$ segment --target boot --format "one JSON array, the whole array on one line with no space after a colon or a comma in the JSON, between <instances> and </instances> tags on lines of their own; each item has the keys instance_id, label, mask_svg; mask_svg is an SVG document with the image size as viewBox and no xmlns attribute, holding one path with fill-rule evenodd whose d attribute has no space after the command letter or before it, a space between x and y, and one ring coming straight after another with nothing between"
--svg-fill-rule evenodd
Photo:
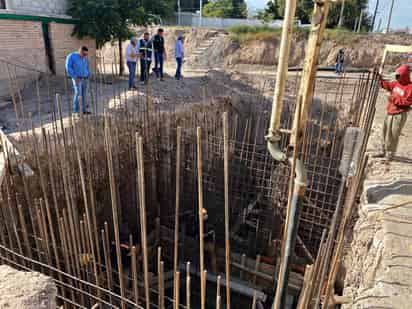
<instances>
[{"instance_id":1,"label":"boot","mask_svg":"<svg viewBox=\"0 0 412 309\"><path fill-rule=\"evenodd\" d=\"M392 152L387 152L385 156L385 159L389 161L392 161L394 157L394 153Z\"/></svg>"},{"instance_id":2,"label":"boot","mask_svg":"<svg viewBox=\"0 0 412 309\"><path fill-rule=\"evenodd\" d=\"M373 158L384 158L386 156L386 152L384 147L381 147L381 149L375 153L374 153L370 156Z\"/></svg>"}]
</instances>

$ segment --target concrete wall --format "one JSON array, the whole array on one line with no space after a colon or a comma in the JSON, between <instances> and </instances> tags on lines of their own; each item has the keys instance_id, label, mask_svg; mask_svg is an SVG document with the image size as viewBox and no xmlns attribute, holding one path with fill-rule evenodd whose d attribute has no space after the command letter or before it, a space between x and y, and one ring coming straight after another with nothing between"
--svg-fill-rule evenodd
<instances>
[{"instance_id":1,"label":"concrete wall","mask_svg":"<svg viewBox=\"0 0 412 309\"><path fill-rule=\"evenodd\" d=\"M81 40L77 38L72 36L73 29L73 25L54 23L49 23L49 32L51 43L52 52L55 65L56 75L65 75L65 60L68 54L74 51L79 49L80 46L87 46L89 49L89 54L90 68L93 72L95 67L96 51L96 47L94 39L83 39Z\"/></svg>"},{"instance_id":2,"label":"concrete wall","mask_svg":"<svg viewBox=\"0 0 412 309\"><path fill-rule=\"evenodd\" d=\"M68 7L68 0L5 0L6 4L6 9L10 10L14 10L23 12L45 14L54 14L61 15L66 14Z\"/></svg>"}]
</instances>

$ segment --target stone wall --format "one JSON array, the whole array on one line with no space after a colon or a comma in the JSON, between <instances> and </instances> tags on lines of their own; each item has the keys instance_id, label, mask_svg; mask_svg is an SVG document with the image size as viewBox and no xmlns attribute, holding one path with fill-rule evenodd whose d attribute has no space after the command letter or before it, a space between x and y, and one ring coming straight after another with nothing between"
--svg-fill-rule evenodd
<instances>
[{"instance_id":1,"label":"stone wall","mask_svg":"<svg viewBox=\"0 0 412 309\"><path fill-rule=\"evenodd\" d=\"M52 14L61 15L66 14L68 7L68 0L6 0L6 8L9 10L14 10L23 12L45 14Z\"/></svg>"},{"instance_id":2,"label":"stone wall","mask_svg":"<svg viewBox=\"0 0 412 309\"><path fill-rule=\"evenodd\" d=\"M51 278L37 272L27 272L19 271L7 265L0 265L0 308L32 309L37 308L57 308L56 301L57 290L56 286Z\"/></svg>"},{"instance_id":3,"label":"stone wall","mask_svg":"<svg viewBox=\"0 0 412 309\"><path fill-rule=\"evenodd\" d=\"M55 65L56 75L65 75L65 60L68 54L76 50L81 46L87 46L89 49L89 55L90 67L91 71L94 71L96 55L96 47L94 39L83 39L81 40L77 38L72 36L73 29L74 25L54 23L49 23L49 32L51 43L52 53Z\"/></svg>"}]
</instances>

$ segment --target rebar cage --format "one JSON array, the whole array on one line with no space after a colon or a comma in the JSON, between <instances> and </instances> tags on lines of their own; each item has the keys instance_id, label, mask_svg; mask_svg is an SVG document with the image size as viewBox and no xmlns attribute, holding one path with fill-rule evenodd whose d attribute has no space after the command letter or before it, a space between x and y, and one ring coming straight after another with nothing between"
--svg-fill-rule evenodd
<instances>
[{"instance_id":1,"label":"rebar cage","mask_svg":"<svg viewBox=\"0 0 412 309\"><path fill-rule=\"evenodd\" d=\"M99 97L99 91L92 93L96 105L102 100L107 107L116 106L103 115L87 116L74 119L62 112L64 103L58 98L50 105L54 122L21 134L19 142L23 156L5 152L8 166L2 188L0 222L0 260L16 267L45 272L57 280L61 302L81 307L99 303L114 307L123 306L135 307L145 303L149 294L152 307L173 304L174 296L167 292L167 275L172 267L174 238L176 195L180 196L178 257L179 265L191 260L193 270L199 269L199 227L198 146L202 152L203 203L208 215L206 231L213 239L206 266L215 275L224 273L225 230L224 225L224 145L222 115L228 112L229 136L229 181L230 237L233 262L232 278L272 298L276 267L288 198L288 187L291 172L289 166L274 161L267 152L265 137L270 117L272 82L264 82L259 94L225 96L182 108L180 101L168 107L153 104L149 86L145 95L126 95L116 87L111 98ZM341 177L338 172L345 128L363 125L365 112L373 103L376 79L373 74L362 74L358 77L317 78L301 155L308 172L308 187L300 220L294 270L298 273L307 260L317 252L323 230L328 228L336 203ZM292 127L299 76L289 84L282 115L282 127L287 133ZM142 229L141 194L138 189L138 160L144 161L144 186L147 229ZM148 253L149 270L154 274L148 285L142 283L143 251ZM120 252L120 259L115 258L118 242L136 247L135 268L130 253ZM177 126L182 128L180 167L180 178L176 180L177 144ZM136 135L143 138L143 158L136 153ZM25 176L21 168L23 161L33 168L35 176ZM253 272L247 269L247 258L262 261ZM286 132L282 139L282 149L288 150L289 138ZM239 296L232 302L250 306L247 300ZM24 99L21 95L15 105L24 107ZM196 133L196 127L201 127L202 137L200 141ZM147 235L147 249L142 246L143 235ZM20 117L28 123L22 107ZM177 180L181 189L176 193ZM54 94L56 89L50 89L46 91ZM187 306L183 300L181 307Z\"/></svg>"}]
</instances>

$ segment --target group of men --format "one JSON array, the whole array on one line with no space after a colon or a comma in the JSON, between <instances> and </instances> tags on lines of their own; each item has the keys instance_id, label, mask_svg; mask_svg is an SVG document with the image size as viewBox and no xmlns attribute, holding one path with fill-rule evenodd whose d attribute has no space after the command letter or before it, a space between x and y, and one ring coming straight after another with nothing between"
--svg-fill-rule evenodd
<instances>
[{"instance_id":1,"label":"group of men","mask_svg":"<svg viewBox=\"0 0 412 309\"><path fill-rule=\"evenodd\" d=\"M136 37L132 37L130 43L127 47L126 52L126 61L129 71L129 80L128 82L129 90L136 88L135 81L137 63L140 59L140 81L147 84L150 74L150 68L154 58L154 66L153 70L157 78L164 81L164 62L167 58L164 37L164 30L160 28L155 35L151 39L149 33L145 32L142 39L138 40ZM67 56L65 66L67 74L72 81L74 93L73 100L73 113L78 114L81 108L82 114L89 114L87 107L87 95L89 78L90 74L88 58L88 48L83 46L77 51L72 53ZM177 67L175 77L179 81L182 77L181 73L184 55L183 36L178 36L175 47L175 55Z\"/></svg>"},{"instance_id":2,"label":"group of men","mask_svg":"<svg viewBox=\"0 0 412 309\"><path fill-rule=\"evenodd\" d=\"M379 157L384 157L389 160L393 159L396 152L402 130L406 122L408 113L412 105L412 83L410 78L411 56L408 60L408 64L404 64L397 69L394 81L386 81L381 76L381 87L389 92L389 97L386 109L386 116L384 121L382 134L383 138L381 151L374 156ZM134 81L136 73L137 60L140 59L140 80L144 83L148 81L152 59L155 59L154 71L157 77L162 81L164 78L163 65L166 58L166 53L163 29L158 29L157 33L151 40L149 33L145 32L143 38L138 41L134 36L126 50L126 55L127 65L129 69L129 89L136 88ZM79 113L80 108L79 99L81 97L81 106L83 114L88 114L86 97L88 86L88 81L90 74L88 60L88 51L87 47L83 46L76 52L71 53L66 60L66 70L68 75L72 81L74 91L73 104L73 113ZM183 39L180 35L176 43L175 52L177 67L175 76L176 80L181 78L181 69L184 55L183 44ZM340 50L337 56L336 63L336 72L341 74L343 70L344 54L344 50Z\"/></svg>"},{"instance_id":3,"label":"group of men","mask_svg":"<svg viewBox=\"0 0 412 309\"><path fill-rule=\"evenodd\" d=\"M127 47L126 52L126 61L129 71L129 89L136 88L135 81L137 63L140 59L140 81L143 83L147 83L150 75L150 68L152 63L152 59L154 59L154 66L153 70L160 81L164 81L164 74L163 67L167 56L166 52L164 36L164 31L161 27L157 32L157 34L150 39L150 35L147 31L139 41L135 36L131 38L130 43ZM177 80L181 80L181 70L184 56L183 41L183 37L179 36L176 42L175 49L175 55L177 66L175 77Z\"/></svg>"}]
</instances>

